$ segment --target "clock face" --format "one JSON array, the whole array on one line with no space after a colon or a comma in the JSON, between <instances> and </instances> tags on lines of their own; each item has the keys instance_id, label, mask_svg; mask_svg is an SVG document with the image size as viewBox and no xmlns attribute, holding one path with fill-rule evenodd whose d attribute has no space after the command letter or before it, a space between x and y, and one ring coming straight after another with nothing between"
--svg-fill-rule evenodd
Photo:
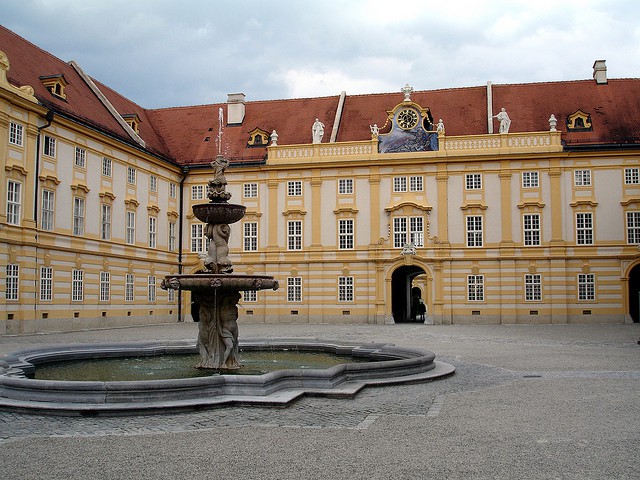
<instances>
[{"instance_id":1,"label":"clock face","mask_svg":"<svg viewBox=\"0 0 640 480\"><path fill-rule=\"evenodd\" d=\"M412 109L402 109L397 115L397 123L402 129L409 130L415 127L418 123L418 115L416 111Z\"/></svg>"}]
</instances>

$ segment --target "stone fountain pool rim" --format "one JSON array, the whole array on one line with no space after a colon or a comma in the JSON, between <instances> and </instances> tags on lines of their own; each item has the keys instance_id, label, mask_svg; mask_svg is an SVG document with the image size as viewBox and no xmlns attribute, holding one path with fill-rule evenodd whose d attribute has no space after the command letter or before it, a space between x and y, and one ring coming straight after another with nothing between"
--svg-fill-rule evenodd
<instances>
[{"instance_id":1,"label":"stone fountain pool rim","mask_svg":"<svg viewBox=\"0 0 640 480\"><path fill-rule=\"evenodd\" d=\"M0 409L41 414L76 415L126 415L200 409L236 405L253 405L283 407L305 395L344 398L352 398L365 387L403 384L430 381L453 374L456 370L452 365L435 360L435 354L425 350L398 346L388 343L363 343L304 338L241 339L240 348L244 350L294 350L331 353L370 360L363 363L345 363L326 369L304 369L282 370L260 375L223 375L183 379L137 381L89 382L36 380L27 378L39 363L80 359L193 353L197 351L193 340L176 340L172 341L58 345L18 351L0 358Z\"/></svg>"}]
</instances>

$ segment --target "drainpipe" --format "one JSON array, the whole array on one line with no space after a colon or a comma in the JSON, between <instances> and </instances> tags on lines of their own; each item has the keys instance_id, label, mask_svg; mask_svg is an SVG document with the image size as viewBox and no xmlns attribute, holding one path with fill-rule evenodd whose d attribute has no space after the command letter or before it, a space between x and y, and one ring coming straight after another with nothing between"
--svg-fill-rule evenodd
<instances>
[{"instance_id":1,"label":"drainpipe","mask_svg":"<svg viewBox=\"0 0 640 480\"><path fill-rule=\"evenodd\" d=\"M183 274L183 226L184 194L184 183L189 172L189 166L183 166L182 171L182 176L179 188L180 199L179 203L178 244L178 274ZM182 289L178 289L178 322L183 322L182 311Z\"/></svg>"}]
</instances>

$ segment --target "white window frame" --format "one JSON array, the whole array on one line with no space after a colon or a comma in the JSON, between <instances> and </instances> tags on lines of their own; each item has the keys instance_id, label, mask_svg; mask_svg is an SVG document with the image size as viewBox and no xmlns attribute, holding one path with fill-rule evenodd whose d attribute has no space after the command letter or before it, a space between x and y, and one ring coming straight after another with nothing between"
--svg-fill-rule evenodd
<instances>
[{"instance_id":1,"label":"white window frame","mask_svg":"<svg viewBox=\"0 0 640 480\"><path fill-rule=\"evenodd\" d=\"M156 280L156 276L154 275L149 275L148 278L148 284L147 293L148 291L147 301L150 303L155 303L157 298Z\"/></svg>"},{"instance_id":2,"label":"white window frame","mask_svg":"<svg viewBox=\"0 0 640 480\"><path fill-rule=\"evenodd\" d=\"M202 185L192 185L191 188L191 199L194 200L203 200L204 198L204 186Z\"/></svg>"},{"instance_id":3,"label":"white window frame","mask_svg":"<svg viewBox=\"0 0 640 480\"><path fill-rule=\"evenodd\" d=\"M51 231L54 229L54 222L55 194L55 190L46 189L42 189L42 196L41 215L40 226L42 230Z\"/></svg>"},{"instance_id":4,"label":"white window frame","mask_svg":"<svg viewBox=\"0 0 640 480\"><path fill-rule=\"evenodd\" d=\"M110 240L111 238L112 209L112 205L105 203L101 203L101 240Z\"/></svg>"},{"instance_id":5,"label":"white window frame","mask_svg":"<svg viewBox=\"0 0 640 480\"><path fill-rule=\"evenodd\" d=\"M484 242L483 241L484 233L483 229L484 225L484 220L482 215L469 215L465 217L466 233L466 246L472 248L476 248L483 247Z\"/></svg>"},{"instance_id":6,"label":"white window frame","mask_svg":"<svg viewBox=\"0 0 640 480\"><path fill-rule=\"evenodd\" d=\"M48 266L40 266L39 289L39 297L40 301L52 301L53 297L53 268Z\"/></svg>"},{"instance_id":7,"label":"white window frame","mask_svg":"<svg viewBox=\"0 0 640 480\"><path fill-rule=\"evenodd\" d=\"M104 271L100 271L100 285L99 289L100 293L100 302L110 302L110 281L111 279L110 272Z\"/></svg>"},{"instance_id":8,"label":"white window frame","mask_svg":"<svg viewBox=\"0 0 640 480\"><path fill-rule=\"evenodd\" d=\"M125 302L134 302L135 298L135 278L134 274L130 273L125 273Z\"/></svg>"},{"instance_id":9,"label":"white window frame","mask_svg":"<svg viewBox=\"0 0 640 480\"><path fill-rule=\"evenodd\" d=\"M539 171L527 171L522 173L522 188L539 188Z\"/></svg>"},{"instance_id":10,"label":"white window frame","mask_svg":"<svg viewBox=\"0 0 640 480\"><path fill-rule=\"evenodd\" d=\"M257 291L253 290L247 290L242 292L242 301L248 303L253 303L257 302Z\"/></svg>"},{"instance_id":11,"label":"white window frame","mask_svg":"<svg viewBox=\"0 0 640 480\"><path fill-rule=\"evenodd\" d=\"M424 247L424 218L421 216L409 216L409 243L413 244L416 247Z\"/></svg>"},{"instance_id":12,"label":"white window frame","mask_svg":"<svg viewBox=\"0 0 640 480\"><path fill-rule=\"evenodd\" d=\"M112 162L111 158L107 157L103 157L102 160L102 176L108 177L112 177Z\"/></svg>"},{"instance_id":13,"label":"white window frame","mask_svg":"<svg viewBox=\"0 0 640 480\"><path fill-rule=\"evenodd\" d=\"M350 195L354 193L354 183L353 179L349 178L344 178L342 179L338 179L338 194L343 195Z\"/></svg>"},{"instance_id":14,"label":"white window frame","mask_svg":"<svg viewBox=\"0 0 640 480\"><path fill-rule=\"evenodd\" d=\"M287 277L287 302L295 302L297 303L302 302L302 277L297 276L295 277Z\"/></svg>"},{"instance_id":15,"label":"white window frame","mask_svg":"<svg viewBox=\"0 0 640 480\"><path fill-rule=\"evenodd\" d=\"M485 298L484 285L484 275L467 275L467 298L468 302L483 302Z\"/></svg>"},{"instance_id":16,"label":"white window frame","mask_svg":"<svg viewBox=\"0 0 640 480\"><path fill-rule=\"evenodd\" d=\"M175 251L176 249L176 222L172 221L168 222L168 250L171 251Z\"/></svg>"},{"instance_id":17,"label":"white window frame","mask_svg":"<svg viewBox=\"0 0 640 480\"><path fill-rule=\"evenodd\" d=\"M21 203L22 183L9 179L7 183L7 200L6 215L8 224L16 225L20 225L21 221Z\"/></svg>"},{"instance_id":18,"label":"white window frame","mask_svg":"<svg viewBox=\"0 0 640 480\"><path fill-rule=\"evenodd\" d=\"M177 194L177 186L175 183L171 182L169 184L169 197L172 198L176 198Z\"/></svg>"},{"instance_id":19,"label":"white window frame","mask_svg":"<svg viewBox=\"0 0 640 480\"><path fill-rule=\"evenodd\" d=\"M578 287L578 301L595 301L596 296L595 293L595 274L591 273L582 273L578 275L577 283Z\"/></svg>"},{"instance_id":20,"label":"white window frame","mask_svg":"<svg viewBox=\"0 0 640 480\"><path fill-rule=\"evenodd\" d=\"M350 250L354 248L355 240L355 225L354 219L349 218L347 219L338 219L338 248L341 250Z\"/></svg>"},{"instance_id":21,"label":"white window frame","mask_svg":"<svg viewBox=\"0 0 640 480\"><path fill-rule=\"evenodd\" d=\"M75 166L79 168L86 168L86 149L76 146L75 149Z\"/></svg>"},{"instance_id":22,"label":"white window frame","mask_svg":"<svg viewBox=\"0 0 640 480\"><path fill-rule=\"evenodd\" d=\"M127 183L131 185L136 185L136 179L137 173L135 168L128 165L127 170Z\"/></svg>"},{"instance_id":23,"label":"white window frame","mask_svg":"<svg viewBox=\"0 0 640 480\"><path fill-rule=\"evenodd\" d=\"M424 183L423 176L410 176L409 179L409 191L412 192L422 192L424 189Z\"/></svg>"},{"instance_id":24,"label":"white window frame","mask_svg":"<svg viewBox=\"0 0 640 480\"><path fill-rule=\"evenodd\" d=\"M157 217L151 215L148 219L148 248L157 248Z\"/></svg>"},{"instance_id":25,"label":"white window frame","mask_svg":"<svg viewBox=\"0 0 640 480\"><path fill-rule=\"evenodd\" d=\"M591 171L592 170L587 169L583 170L574 170L574 186L579 187L592 186Z\"/></svg>"},{"instance_id":26,"label":"white window frame","mask_svg":"<svg viewBox=\"0 0 640 480\"><path fill-rule=\"evenodd\" d=\"M524 279L525 301L530 302L538 302L542 301L542 293L541 274L525 274Z\"/></svg>"},{"instance_id":27,"label":"white window frame","mask_svg":"<svg viewBox=\"0 0 640 480\"><path fill-rule=\"evenodd\" d=\"M287 196L302 196L302 181L297 180L295 181L288 181L287 184Z\"/></svg>"},{"instance_id":28,"label":"white window frame","mask_svg":"<svg viewBox=\"0 0 640 480\"><path fill-rule=\"evenodd\" d=\"M576 245L594 245L594 231L593 212L576 212Z\"/></svg>"},{"instance_id":29,"label":"white window frame","mask_svg":"<svg viewBox=\"0 0 640 480\"><path fill-rule=\"evenodd\" d=\"M523 214L523 242L524 246L541 246L541 238L540 215L539 213L533 213L529 214Z\"/></svg>"},{"instance_id":30,"label":"white window frame","mask_svg":"<svg viewBox=\"0 0 640 480\"><path fill-rule=\"evenodd\" d=\"M191 225L190 231L191 235L191 253L203 253L205 250L205 246L204 225L201 223L195 223Z\"/></svg>"},{"instance_id":31,"label":"white window frame","mask_svg":"<svg viewBox=\"0 0 640 480\"><path fill-rule=\"evenodd\" d=\"M56 139L48 135L44 135L43 146L43 155L49 157L55 158L56 154Z\"/></svg>"},{"instance_id":32,"label":"white window frame","mask_svg":"<svg viewBox=\"0 0 640 480\"><path fill-rule=\"evenodd\" d=\"M72 269L72 279L71 302L82 302L84 299L84 283L83 285L84 277L84 271L79 269Z\"/></svg>"},{"instance_id":33,"label":"white window frame","mask_svg":"<svg viewBox=\"0 0 640 480\"><path fill-rule=\"evenodd\" d=\"M338 276L338 302L343 303L350 303L354 302L355 295L354 294L354 276Z\"/></svg>"},{"instance_id":34,"label":"white window frame","mask_svg":"<svg viewBox=\"0 0 640 480\"><path fill-rule=\"evenodd\" d=\"M287 250L294 251L302 250L302 220L291 220L287 222Z\"/></svg>"},{"instance_id":35,"label":"white window frame","mask_svg":"<svg viewBox=\"0 0 640 480\"><path fill-rule=\"evenodd\" d=\"M19 301L19 285L20 281L19 276L19 264L6 264L6 288L5 299L8 301Z\"/></svg>"},{"instance_id":36,"label":"white window frame","mask_svg":"<svg viewBox=\"0 0 640 480\"><path fill-rule=\"evenodd\" d=\"M157 193L158 189L158 177L155 175L150 175L149 178L149 188L150 192L155 193Z\"/></svg>"},{"instance_id":37,"label":"white window frame","mask_svg":"<svg viewBox=\"0 0 640 480\"><path fill-rule=\"evenodd\" d=\"M250 221L252 222L243 222L243 251L247 252L250 251L258 251L258 222Z\"/></svg>"},{"instance_id":38,"label":"white window frame","mask_svg":"<svg viewBox=\"0 0 640 480\"><path fill-rule=\"evenodd\" d=\"M393 192L396 193L403 193L408 191L407 181L407 177L405 176L399 176L397 177L393 177Z\"/></svg>"},{"instance_id":39,"label":"white window frame","mask_svg":"<svg viewBox=\"0 0 640 480\"><path fill-rule=\"evenodd\" d=\"M250 182L252 183L247 183L243 184L243 197L246 198L257 198L258 196L258 184L254 182Z\"/></svg>"},{"instance_id":40,"label":"white window frame","mask_svg":"<svg viewBox=\"0 0 640 480\"><path fill-rule=\"evenodd\" d=\"M9 127L9 144L21 147L24 145L24 125L11 121Z\"/></svg>"},{"instance_id":41,"label":"white window frame","mask_svg":"<svg viewBox=\"0 0 640 480\"><path fill-rule=\"evenodd\" d=\"M73 236L83 236L85 232L85 215L86 203L85 198L82 197L74 196L73 201Z\"/></svg>"},{"instance_id":42,"label":"white window frame","mask_svg":"<svg viewBox=\"0 0 640 480\"><path fill-rule=\"evenodd\" d=\"M624 173L625 185L640 185L640 168L636 167L631 167L629 168L625 168Z\"/></svg>"},{"instance_id":43,"label":"white window frame","mask_svg":"<svg viewBox=\"0 0 640 480\"><path fill-rule=\"evenodd\" d=\"M626 221L627 243L630 244L640 244L640 210L638 211L629 211L625 213Z\"/></svg>"},{"instance_id":44,"label":"white window frame","mask_svg":"<svg viewBox=\"0 0 640 480\"><path fill-rule=\"evenodd\" d=\"M469 173L465 175L465 190L478 190L482 189L482 174L478 173Z\"/></svg>"},{"instance_id":45,"label":"white window frame","mask_svg":"<svg viewBox=\"0 0 640 480\"><path fill-rule=\"evenodd\" d=\"M136 212L131 210L127 210L125 216L126 214L125 225L125 243L130 245L134 245L136 241Z\"/></svg>"}]
</instances>

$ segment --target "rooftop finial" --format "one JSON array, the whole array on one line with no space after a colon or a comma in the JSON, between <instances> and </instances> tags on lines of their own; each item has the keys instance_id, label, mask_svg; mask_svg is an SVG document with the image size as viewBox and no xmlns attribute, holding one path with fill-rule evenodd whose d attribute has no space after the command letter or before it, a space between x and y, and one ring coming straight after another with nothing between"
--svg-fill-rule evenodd
<instances>
[{"instance_id":1,"label":"rooftop finial","mask_svg":"<svg viewBox=\"0 0 640 480\"><path fill-rule=\"evenodd\" d=\"M404 95L404 101L406 102L411 101L410 96L414 91L413 87L411 87L407 82L406 84L401 90L401 91Z\"/></svg>"}]
</instances>

